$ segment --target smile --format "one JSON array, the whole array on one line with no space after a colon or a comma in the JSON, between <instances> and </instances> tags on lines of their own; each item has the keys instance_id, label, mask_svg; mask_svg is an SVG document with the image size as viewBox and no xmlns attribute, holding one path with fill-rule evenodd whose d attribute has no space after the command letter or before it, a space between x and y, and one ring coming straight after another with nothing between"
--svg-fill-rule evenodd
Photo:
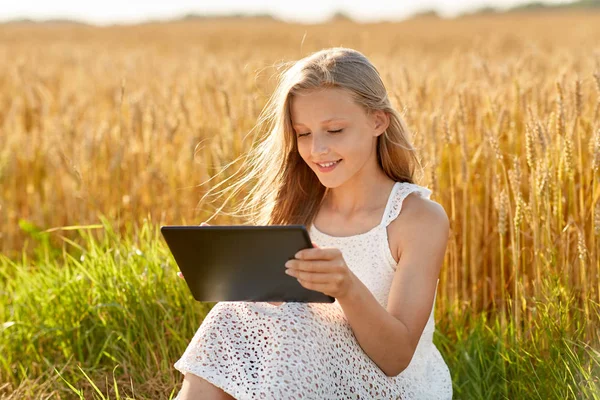
<instances>
[{"instance_id":1,"label":"smile","mask_svg":"<svg viewBox=\"0 0 600 400\"><path fill-rule=\"evenodd\" d=\"M342 160L341 159L339 160L330 162L318 163L314 163L320 168L318 169L322 172L328 172L334 169Z\"/></svg>"},{"instance_id":2,"label":"smile","mask_svg":"<svg viewBox=\"0 0 600 400\"><path fill-rule=\"evenodd\" d=\"M319 166L324 167L328 167L333 166L333 165L338 163L338 162L342 160L336 160L338 161L323 163L317 163Z\"/></svg>"}]
</instances>

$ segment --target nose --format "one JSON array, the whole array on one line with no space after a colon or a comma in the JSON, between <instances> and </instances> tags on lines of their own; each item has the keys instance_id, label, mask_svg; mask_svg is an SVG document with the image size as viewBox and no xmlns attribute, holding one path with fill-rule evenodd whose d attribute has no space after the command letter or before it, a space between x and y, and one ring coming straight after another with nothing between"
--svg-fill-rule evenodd
<instances>
[{"instance_id":1,"label":"nose","mask_svg":"<svg viewBox=\"0 0 600 400\"><path fill-rule=\"evenodd\" d=\"M313 137L311 149L311 154L314 156L319 156L327 154L329 152L329 148L327 142L326 144L326 140L318 135L313 135Z\"/></svg>"}]
</instances>

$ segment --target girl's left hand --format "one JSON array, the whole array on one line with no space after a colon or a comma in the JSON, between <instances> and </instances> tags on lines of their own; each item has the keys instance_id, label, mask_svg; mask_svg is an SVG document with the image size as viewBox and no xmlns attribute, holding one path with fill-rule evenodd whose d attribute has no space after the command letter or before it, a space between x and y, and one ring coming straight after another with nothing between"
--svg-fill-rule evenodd
<instances>
[{"instance_id":1,"label":"girl's left hand","mask_svg":"<svg viewBox=\"0 0 600 400\"><path fill-rule=\"evenodd\" d=\"M308 289L318 291L338 299L343 298L353 292L357 278L348 267L344 259L340 250L336 248L320 248L313 242L314 248L306 249L300 251L296 253L295 258L286 262L286 273L298 279L299 283L304 287Z\"/></svg>"}]
</instances>

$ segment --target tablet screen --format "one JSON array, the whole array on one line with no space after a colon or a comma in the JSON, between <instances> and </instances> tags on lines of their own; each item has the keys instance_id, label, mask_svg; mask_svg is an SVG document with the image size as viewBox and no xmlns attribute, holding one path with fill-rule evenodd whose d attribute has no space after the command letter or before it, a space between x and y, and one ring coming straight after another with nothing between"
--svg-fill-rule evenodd
<instances>
[{"instance_id":1,"label":"tablet screen","mask_svg":"<svg viewBox=\"0 0 600 400\"><path fill-rule=\"evenodd\" d=\"M248 226L236 225L234 226L162 226L161 231L192 294L196 300L206 302L232 301L273 302L317 302L332 303L335 299L322 293L305 288L293 277L285 274L285 262L293 258L296 252L313 246L308 233L304 225L286 225Z\"/></svg>"}]
</instances>

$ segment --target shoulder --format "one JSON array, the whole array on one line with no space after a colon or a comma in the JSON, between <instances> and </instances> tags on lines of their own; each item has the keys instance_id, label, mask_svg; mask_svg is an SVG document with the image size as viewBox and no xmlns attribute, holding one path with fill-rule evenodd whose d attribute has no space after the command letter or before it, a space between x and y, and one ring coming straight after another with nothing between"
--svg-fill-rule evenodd
<instances>
[{"instance_id":1,"label":"shoulder","mask_svg":"<svg viewBox=\"0 0 600 400\"><path fill-rule=\"evenodd\" d=\"M424 246L431 250L436 247L445 249L449 235L450 225L449 219L445 210L439 203L423 197L413 191L403 199L401 211L396 219L389 224L388 231L392 244L396 250L397 260L404 251L412 248L418 251L425 250Z\"/></svg>"},{"instance_id":2,"label":"shoulder","mask_svg":"<svg viewBox=\"0 0 600 400\"><path fill-rule=\"evenodd\" d=\"M443 207L438 203L429 199L420 196L414 192L410 194L403 200L402 211L399 215L398 219L402 219L406 223L413 224L425 227L425 225L430 226L436 226L440 228L447 227L449 228L449 219Z\"/></svg>"}]
</instances>

